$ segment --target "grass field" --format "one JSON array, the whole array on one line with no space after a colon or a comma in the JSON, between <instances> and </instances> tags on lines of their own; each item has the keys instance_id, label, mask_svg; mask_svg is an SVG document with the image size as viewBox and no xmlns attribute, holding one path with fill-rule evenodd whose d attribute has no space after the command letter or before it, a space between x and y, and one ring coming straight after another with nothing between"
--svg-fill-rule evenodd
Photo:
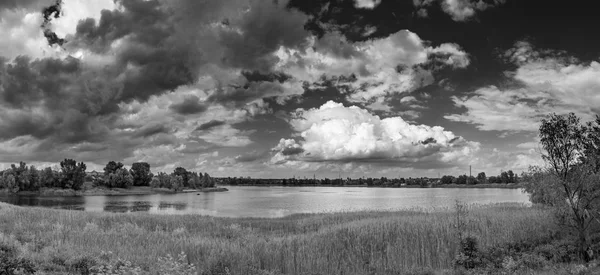
<instances>
[{"instance_id":1,"label":"grass field","mask_svg":"<svg viewBox=\"0 0 600 275\"><path fill-rule=\"evenodd\" d=\"M17 246L20 254L28 258L42 270L60 272L69 271L69 264L83 257L98 258L103 251L112 251L112 257L130 261L145 270L157 270L157 258L184 252L187 256L184 261L195 264L200 274L292 274L403 274L408 271L452 269L459 245L455 226L457 216L453 210L430 213L417 211L385 212L362 212L327 214L305 214L273 219L245 218L219 218L200 216L168 216L143 213L115 214L18 207L0 203L0 241ZM556 230L556 225L548 211L540 208L511 205L496 205L469 209L465 232L477 237L482 248L488 248L511 242L529 241L546 238Z\"/></svg>"}]
</instances>

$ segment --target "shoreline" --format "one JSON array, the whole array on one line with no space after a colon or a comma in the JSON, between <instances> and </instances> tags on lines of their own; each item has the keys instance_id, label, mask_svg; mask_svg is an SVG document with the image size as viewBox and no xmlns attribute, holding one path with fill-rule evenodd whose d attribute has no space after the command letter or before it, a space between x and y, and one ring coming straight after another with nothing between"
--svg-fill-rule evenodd
<instances>
[{"instance_id":1,"label":"shoreline","mask_svg":"<svg viewBox=\"0 0 600 275\"><path fill-rule=\"evenodd\" d=\"M144 195L167 194L192 193L222 192L229 191L227 188L219 187L215 187L199 189L187 189L177 192L170 189L145 187L136 186L127 189L121 188L112 188L96 187L84 190L61 189L55 188L43 188L38 191L22 191L15 193L11 193L4 189L0 189L0 195L32 196L49 197L59 197L82 196L131 196Z\"/></svg>"},{"instance_id":2,"label":"shoreline","mask_svg":"<svg viewBox=\"0 0 600 275\"><path fill-rule=\"evenodd\" d=\"M271 184L243 184L235 185L221 184L221 186L246 187L343 187L350 187L373 188L421 188L425 189L430 188L448 188L471 189L519 189L524 188L523 184L497 184L478 184L474 185L452 184L445 184L425 186L414 185L396 186L378 186L356 185L293 185Z\"/></svg>"}]
</instances>

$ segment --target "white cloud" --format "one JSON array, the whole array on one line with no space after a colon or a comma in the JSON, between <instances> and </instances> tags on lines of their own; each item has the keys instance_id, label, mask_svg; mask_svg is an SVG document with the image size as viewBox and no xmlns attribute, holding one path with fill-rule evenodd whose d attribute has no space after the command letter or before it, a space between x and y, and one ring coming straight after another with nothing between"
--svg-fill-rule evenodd
<instances>
[{"instance_id":1,"label":"white cloud","mask_svg":"<svg viewBox=\"0 0 600 275\"><path fill-rule=\"evenodd\" d=\"M330 101L316 109L304 110L300 109L295 112L289 122L293 130L302 138L299 142L292 139L282 139L279 145L273 149L276 153L272 160L273 164L288 161L385 161L408 162L412 163L421 162L439 162L450 164L463 161L479 149L479 144L475 142L469 142L438 126L414 125L408 123L400 117L393 117L382 119L356 106L346 107L339 103Z\"/></svg>"},{"instance_id":2,"label":"white cloud","mask_svg":"<svg viewBox=\"0 0 600 275\"><path fill-rule=\"evenodd\" d=\"M17 9L0 11L0 31L3 35L0 41L0 53L9 60L19 55L26 55L36 58L49 57L47 56L57 57L66 55L57 47L50 47L43 33L41 26L43 19L39 7L42 3L41 2L35 5L37 9ZM63 13L60 18L53 18L51 22L52 29L56 32L59 37L64 37L68 34L74 34L79 20L87 18L95 18L97 21L100 17L102 8L111 10L115 8L115 3L111 0L64 0L62 7ZM44 3L50 5L54 1L48 1Z\"/></svg>"},{"instance_id":3,"label":"white cloud","mask_svg":"<svg viewBox=\"0 0 600 275\"><path fill-rule=\"evenodd\" d=\"M354 0L355 2L355 6L356 8L369 9L373 9L378 6L381 2L381 0Z\"/></svg>"},{"instance_id":4,"label":"white cloud","mask_svg":"<svg viewBox=\"0 0 600 275\"><path fill-rule=\"evenodd\" d=\"M423 64L427 62L434 62L438 66L448 66L454 68L463 68L469 65L468 55L456 44L444 43L437 47L427 47L417 34L406 30L401 30L385 38L371 40L363 42L349 43L342 35L329 33L319 40L313 37L308 47L303 51L289 49L282 47L275 53L279 59L276 69L284 72L299 80L318 83L322 76L331 77L354 75L356 81L345 82L336 84L349 90L348 101L374 104L373 100L381 103L372 105L379 110L386 109L379 99L388 95L409 92L419 87L431 84L434 80L431 72L414 65Z\"/></svg>"},{"instance_id":5,"label":"white cloud","mask_svg":"<svg viewBox=\"0 0 600 275\"><path fill-rule=\"evenodd\" d=\"M61 17L52 20L52 25L54 30L59 37L64 37L69 34L73 34L76 32L76 28L79 21L88 18L94 18L98 22L101 16L101 11L105 9L109 10L113 10L117 8L113 0L63 0L61 12L62 12Z\"/></svg>"},{"instance_id":6,"label":"white cloud","mask_svg":"<svg viewBox=\"0 0 600 275\"><path fill-rule=\"evenodd\" d=\"M506 0L494 0L493 3L487 3L482 0L436 0L439 2L444 12L450 15L454 21L465 21L475 16L478 11L482 11L505 3ZM417 7L425 7L431 5L435 0L413 0L414 5ZM420 16L424 17L427 13L425 8L419 10Z\"/></svg>"},{"instance_id":7,"label":"white cloud","mask_svg":"<svg viewBox=\"0 0 600 275\"><path fill-rule=\"evenodd\" d=\"M540 119L551 113L565 114L573 112L582 117L583 121L592 120L596 114L600 112L600 68L600 63L593 61L587 64L578 62L573 58L554 56L548 51L533 52L527 44L518 43L516 48L511 50L507 56L519 65L517 70L509 74L523 86L520 88L511 88L503 89L493 86L479 88L471 95L463 97L452 97L456 106L464 107L468 110L462 114L452 114L444 117L450 120L465 122L477 125L480 130L521 131L537 131Z\"/></svg>"}]
</instances>

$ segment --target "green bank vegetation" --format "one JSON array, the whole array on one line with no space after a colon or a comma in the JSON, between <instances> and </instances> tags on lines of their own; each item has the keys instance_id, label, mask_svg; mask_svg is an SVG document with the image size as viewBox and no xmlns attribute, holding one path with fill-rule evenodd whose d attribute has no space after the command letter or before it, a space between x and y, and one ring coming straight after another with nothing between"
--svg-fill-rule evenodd
<instances>
[{"instance_id":1,"label":"green bank vegetation","mask_svg":"<svg viewBox=\"0 0 600 275\"><path fill-rule=\"evenodd\" d=\"M67 194L75 195L96 194L111 194L116 193L97 189L113 189L113 191L135 187L150 187L154 189L165 189L177 192L186 189L196 189L211 188L215 186L215 181L206 173L200 173L189 171L182 167L178 167L170 174L160 172L155 175L151 172L150 165L145 162L132 163L131 169L126 169L121 162L110 161L104 168L103 174L95 171L86 172L87 167L85 163L76 161L72 159L65 159L59 163L61 168L55 169L48 167L40 169L32 165L28 166L23 162L12 164L10 168L0 172L0 193L8 193L12 194L27 193L56 195ZM147 188L138 191L142 193L149 192ZM131 194L125 190L119 193ZM85 192L72 192L74 191L87 191Z\"/></svg>"}]
</instances>

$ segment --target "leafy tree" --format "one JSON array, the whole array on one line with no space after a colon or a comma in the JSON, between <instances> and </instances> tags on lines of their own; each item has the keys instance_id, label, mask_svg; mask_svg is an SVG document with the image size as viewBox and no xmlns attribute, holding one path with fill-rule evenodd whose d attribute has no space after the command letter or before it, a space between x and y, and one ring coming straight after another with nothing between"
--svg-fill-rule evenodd
<instances>
[{"instance_id":1,"label":"leafy tree","mask_svg":"<svg viewBox=\"0 0 600 275\"><path fill-rule=\"evenodd\" d=\"M62 188L70 188L75 190L79 190L82 186L84 182L86 166L83 162L78 163L72 159L66 159L60 162L61 172L61 182Z\"/></svg>"},{"instance_id":2,"label":"leafy tree","mask_svg":"<svg viewBox=\"0 0 600 275\"><path fill-rule=\"evenodd\" d=\"M126 168L119 168L115 173L109 174L108 177L107 183L108 187L113 188L127 188L133 185L133 177Z\"/></svg>"},{"instance_id":3,"label":"leafy tree","mask_svg":"<svg viewBox=\"0 0 600 275\"><path fill-rule=\"evenodd\" d=\"M183 190L183 177L174 175L173 174L170 178L170 182L171 188L172 189L175 191L179 191Z\"/></svg>"},{"instance_id":4,"label":"leafy tree","mask_svg":"<svg viewBox=\"0 0 600 275\"><path fill-rule=\"evenodd\" d=\"M487 178L485 172L480 172L477 176L477 180L481 183L485 183L487 180Z\"/></svg>"},{"instance_id":5,"label":"leafy tree","mask_svg":"<svg viewBox=\"0 0 600 275\"><path fill-rule=\"evenodd\" d=\"M144 162L136 162L138 163L133 163L130 172L133 177L133 185L136 186L147 186L149 185L151 180L152 180L153 175L150 171L150 166L148 163Z\"/></svg>"},{"instance_id":6,"label":"leafy tree","mask_svg":"<svg viewBox=\"0 0 600 275\"><path fill-rule=\"evenodd\" d=\"M163 172L159 172L156 176L155 178L157 179L159 183L158 187L163 188L171 188L170 177L169 175Z\"/></svg>"},{"instance_id":7,"label":"leafy tree","mask_svg":"<svg viewBox=\"0 0 600 275\"><path fill-rule=\"evenodd\" d=\"M29 190L39 190L39 189L41 186L40 176L40 172L35 166L31 165L29 168L29 174L28 172L29 180Z\"/></svg>"},{"instance_id":8,"label":"leafy tree","mask_svg":"<svg viewBox=\"0 0 600 275\"><path fill-rule=\"evenodd\" d=\"M202 176L200 183L203 188L212 187L216 186L215 185L215 183L213 179L206 173L204 173L204 176Z\"/></svg>"},{"instance_id":9,"label":"leafy tree","mask_svg":"<svg viewBox=\"0 0 600 275\"><path fill-rule=\"evenodd\" d=\"M1 186L4 188L9 190L9 192L13 193L17 193L19 190L19 186L16 182L15 178L13 174L9 172L4 172L1 179Z\"/></svg>"},{"instance_id":10,"label":"leafy tree","mask_svg":"<svg viewBox=\"0 0 600 275\"><path fill-rule=\"evenodd\" d=\"M468 184L475 185L473 184L477 184L479 183L477 179L475 177L471 176L469 177L468 178Z\"/></svg>"},{"instance_id":11,"label":"leafy tree","mask_svg":"<svg viewBox=\"0 0 600 275\"><path fill-rule=\"evenodd\" d=\"M442 175L441 182L443 184L450 184L454 181L454 177L449 175L444 175L443 177Z\"/></svg>"},{"instance_id":12,"label":"leafy tree","mask_svg":"<svg viewBox=\"0 0 600 275\"><path fill-rule=\"evenodd\" d=\"M515 180L515 175L513 171L511 170L510 169L507 173L508 177L508 181L509 183L513 183L517 182Z\"/></svg>"},{"instance_id":13,"label":"leafy tree","mask_svg":"<svg viewBox=\"0 0 600 275\"><path fill-rule=\"evenodd\" d=\"M596 131L591 123L586 127L582 126L578 117L572 113L568 115L559 115L553 114L542 120L539 130L540 141L543 149L543 158L547 164L547 168L531 168L525 188L531 195L532 201L541 202L555 207L565 223L574 227L578 237L578 249L580 257L585 260L589 260L588 250L589 246L589 231L592 221L596 219L600 208L600 190L597 161L596 153L600 144L594 142L600 139L600 131Z\"/></svg>"},{"instance_id":14,"label":"leafy tree","mask_svg":"<svg viewBox=\"0 0 600 275\"><path fill-rule=\"evenodd\" d=\"M188 172L185 168L181 167L177 167L174 171L173 173L175 176L179 176L182 177L182 182L185 187L189 186L189 176Z\"/></svg>"},{"instance_id":15,"label":"leafy tree","mask_svg":"<svg viewBox=\"0 0 600 275\"><path fill-rule=\"evenodd\" d=\"M119 169L123 168L124 165L121 162L109 161L106 166L105 165L104 172L105 176L108 176L109 174L113 174Z\"/></svg>"},{"instance_id":16,"label":"leafy tree","mask_svg":"<svg viewBox=\"0 0 600 275\"><path fill-rule=\"evenodd\" d=\"M43 187L47 187L49 188L56 187L60 187L60 183L58 171L53 171L51 167L47 167L40 171L39 176L40 185Z\"/></svg>"},{"instance_id":17,"label":"leafy tree","mask_svg":"<svg viewBox=\"0 0 600 275\"><path fill-rule=\"evenodd\" d=\"M505 171L501 172L499 179L500 177L500 183L504 183L505 184L510 182L509 174Z\"/></svg>"},{"instance_id":18,"label":"leafy tree","mask_svg":"<svg viewBox=\"0 0 600 275\"><path fill-rule=\"evenodd\" d=\"M455 183L460 184L466 184L467 182L468 177L465 175L461 175L457 178L457 182Z\"/></svg>"},{"instance_id":19,"label":"leafy tree","mask_svg":"<svg viewBox=\"0 0 600 275\"><path fill-rule=\"evenodd\" d=\"M150 183L150 186L153 188L159 188L160 186L160 179L159 181L158 177L153 177Z\"/></svg>"}]
</instances>

